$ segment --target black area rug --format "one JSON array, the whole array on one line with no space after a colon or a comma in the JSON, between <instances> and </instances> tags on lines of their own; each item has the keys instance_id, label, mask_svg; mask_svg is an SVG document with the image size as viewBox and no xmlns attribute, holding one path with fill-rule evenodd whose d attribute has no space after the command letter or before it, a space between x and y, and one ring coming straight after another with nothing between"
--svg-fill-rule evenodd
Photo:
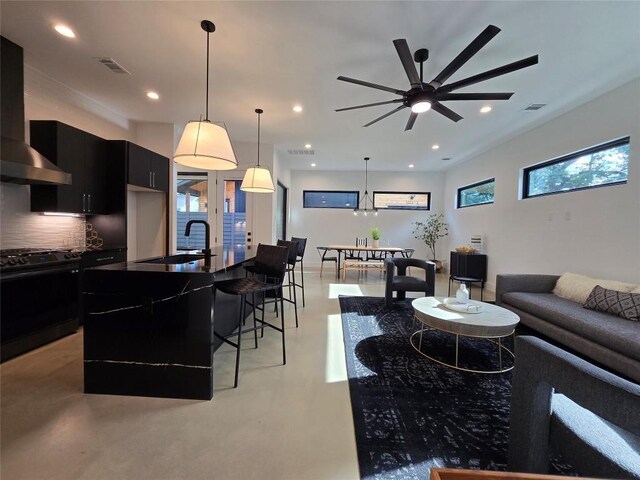
<instances>
[{"instance_id":1,"label":"black area rug","mask_svg":"<svg viewBox=\"0 0 640 480\"><path fill-rule=\"evenodd\" d=\"M431 467L467 468L505 471L511 386L511 372L492 375L463 372L442 366L418 354L409 343L413 320L413 311L409 300L395 303L393 309L385 309L383 297L340 297L347 367L361 477L365 479L428 479ZM496 346L485 340L460 341L460 358L469 367L490 369L497 356ZM450 363L453 359L454 345L450 336L431 331L426 347ZM507 345L511 349L510 338Z\"/></svg>"}]
</instances>

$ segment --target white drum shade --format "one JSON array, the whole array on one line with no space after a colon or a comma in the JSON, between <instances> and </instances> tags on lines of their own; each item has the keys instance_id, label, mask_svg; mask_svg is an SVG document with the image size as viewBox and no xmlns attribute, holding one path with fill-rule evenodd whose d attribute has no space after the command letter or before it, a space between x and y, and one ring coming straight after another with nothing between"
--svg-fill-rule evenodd
<instances>
[{"instance_id":1,"label":"white drum shade","mask_svg":"<svg viewBox=\"0 0 640 480\"><path fill-rule=\"evenodd\" d=\"M185 127L174 156L174 161L182 165L205 170L229 170L237 168L237 162L227 130L223 125L204 120L205 121L191 121Z\"/></svg>"},{"instance_id":2,"label":"white drum shade","mask_svg":"<svg viewBox=\"0 0 640 480\"><path fill-rule=\"evenodd\" d=\"M255 193L273 193L275 189L269 170L266 168L258 165L251 167L247 170L240 188L243 191Z\"/></svg>"}]
</instances>

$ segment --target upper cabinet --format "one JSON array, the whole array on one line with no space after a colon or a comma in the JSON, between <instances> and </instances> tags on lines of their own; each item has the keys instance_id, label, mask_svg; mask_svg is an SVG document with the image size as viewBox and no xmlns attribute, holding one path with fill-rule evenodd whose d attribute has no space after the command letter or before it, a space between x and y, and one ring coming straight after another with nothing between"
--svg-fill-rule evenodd
<instances>
[{"instance_id":1,"label":"upper cabinet","mask_svg":"<svg viewBox=\"0 0 640 480\"><path fill-rule=\"evenodd\" d=\"M48 211L87 214L99 214L108 213L107 186L105 182L107 175L107 145L106 140L57 121L30 121L30 145L64 171L72 175L72 184L56 186L52 185L31 185L31 210L38 212Z\"/></svg>"},{"instance_id":2,"label":"upper cabinet","mask_svg":"<svg viewBox=\"0 0 640 480\"><path fill-rule=\"evenodd\" d=\"M149 150L129 142L123 142L126 153L128 166L128 182L129 184L164 192L168 192L169 182L169 159Z\"/></svg>"}]
</instances>

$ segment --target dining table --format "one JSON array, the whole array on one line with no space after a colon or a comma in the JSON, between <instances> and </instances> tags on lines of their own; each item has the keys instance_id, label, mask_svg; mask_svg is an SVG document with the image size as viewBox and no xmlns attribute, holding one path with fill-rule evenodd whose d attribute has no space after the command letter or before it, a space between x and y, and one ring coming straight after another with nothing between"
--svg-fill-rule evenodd
<instances>
[{"instance_id":1,"label":"dining table","mask_svg":"<svg viewBox=\"0 0 640 480\"><path fill-rule=\"evenodd\" d=\"M375 247L367 246L345 245L329 245L324 247L328 250L333 250L337 251L337 269L339 273L341 270L341 255L345 252L356 252L379 253L388 253L393 257L397 254L404 254L408 249L400 247L382 246Z\"/></svg>"}]
</instances>

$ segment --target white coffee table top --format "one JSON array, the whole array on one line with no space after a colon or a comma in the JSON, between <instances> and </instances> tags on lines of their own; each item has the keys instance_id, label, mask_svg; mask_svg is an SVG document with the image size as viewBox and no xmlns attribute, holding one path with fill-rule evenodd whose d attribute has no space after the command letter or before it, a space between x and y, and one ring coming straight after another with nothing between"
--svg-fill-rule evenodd
<instances>
[{"instance_id":1,"label":"white coffee table top","mask_svg":"<svg viewBox=\"0 0 640 480\"><path fill-rule=\"evenodd\" d=\"M482 313L460 313L448 309L443 305L444 297L422 297L412 301L416 319L428 326L444 331L459 335L490 338L507 336L512 333L519 321L519 317L514 313L504 308L495 305L477 301L470 302L482 306Z\"/></svg>"}]
</instances>

